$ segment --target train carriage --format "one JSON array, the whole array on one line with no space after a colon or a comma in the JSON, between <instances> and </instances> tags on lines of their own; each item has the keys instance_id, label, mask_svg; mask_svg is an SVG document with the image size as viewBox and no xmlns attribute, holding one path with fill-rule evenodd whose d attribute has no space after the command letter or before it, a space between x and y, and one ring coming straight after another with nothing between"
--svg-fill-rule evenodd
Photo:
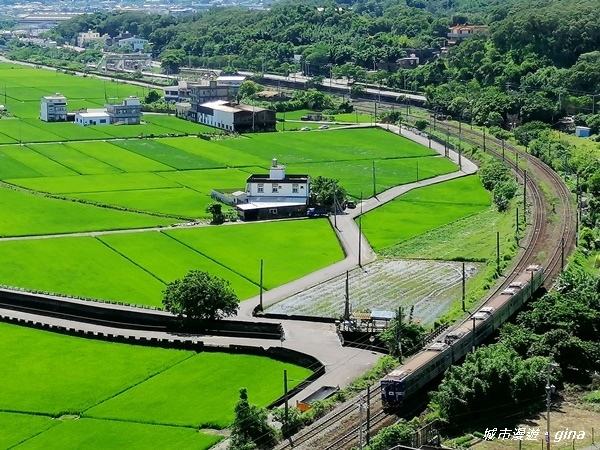
<instances>
[{"instance_id":1,"label":"train carriage","mask_svg":"<svg viewBox=\"0 0 600 450\"><path fill-rule=\"evenodd\" d=\"M439 336L438 341L432 344L407 361L407 362L384 377L380 380L382 401L385 406L392 406L401 403L407 396L412 395L428 383L443 373L449 367L464 357L469 351L482 343L522 306L530 298L543 283L543 268L538 265L531 265L514 277L505 289L491 298L479 309L457 326Z\"/></svg>"}]
</instances>

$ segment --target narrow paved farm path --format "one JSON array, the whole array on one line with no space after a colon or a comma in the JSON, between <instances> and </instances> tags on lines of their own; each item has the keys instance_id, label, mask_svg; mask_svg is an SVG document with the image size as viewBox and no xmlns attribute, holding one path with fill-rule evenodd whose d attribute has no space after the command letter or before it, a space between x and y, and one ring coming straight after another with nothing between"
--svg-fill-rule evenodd
<instances>
[{"instance_id":1,"label":"narrow paved farm path","mask_svg":"<svg viewBox=\"0 0 600 450\"><path fill-rule=\"evenodd\" d=\"M269 321L282 324L285 338L282 342L267 340L197 335L180 335L172 333L124 329L73 321L10 310L0 309L0 315L98 333L132 336L137 338L178 339L204 342L208 346L247 345L269 347L278 345L312 355L325 365L326 373L291 400L291 405L323 386L345 386L374 365L381 355L376 352L341 346L334 324L285 320L276 320L252 317L252 312L259 302L258 296L242 302L237 320ZM292 282L263 293L263 306L268 306L301 291L325 282L358 266L373 261L376 256L365 237L360 234L355 218L378 207L413 189L465 176L476 172L478 167L463 157L460 162L461 169L453 173L393 188L358 204L356 209L329 218L346 255L344 260ZM96 232L5 238L0 240L43 239L70 236L96 236L108 234L161 231L169 227ZM404 136L425 146L429 146L441 155L445 154L445 147L408 130L385 124L377 124L382 128ZM459 164L459 156L451 150L448 155L452 161ZM117 308L137 309L133 307L113 305ZM229 226L243 226L243 223L233 223ZM168 314L157 310L156 314ZM207 226L205 224L188 226Z\"/></svg>"}]
</instances>

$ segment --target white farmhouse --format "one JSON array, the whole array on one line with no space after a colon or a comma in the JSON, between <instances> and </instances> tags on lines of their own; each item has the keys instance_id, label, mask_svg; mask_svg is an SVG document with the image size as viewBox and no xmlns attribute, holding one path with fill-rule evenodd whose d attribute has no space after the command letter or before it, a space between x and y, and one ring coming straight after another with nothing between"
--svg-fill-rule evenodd
<instances>
[{"instance_id":1,"label":"white farmhouse","mask_svg":"<svg viewBox=\"0 0 600 450\"><path fill-rule=\"evenodd\" d=\"M277 159L273 159L269 174L253 174L247 179L245 203L237 203L238 214L243 221L259 220L288 217L305 216L310 195L310 175L286 175L285 165L279 165Z\"/></svg>"},{"instance_id":2,"label":"white farmhouse","mask_svg":"<svg viewBox=\"0 0 600 450\"><path fill-rule=\"evenodd\" d=\"M58 122L67 120L67 101L65 97L59 93L52 96L46 96L41 99L41 103L40 120L47 122Z\"/></svg>"}]
</instances>

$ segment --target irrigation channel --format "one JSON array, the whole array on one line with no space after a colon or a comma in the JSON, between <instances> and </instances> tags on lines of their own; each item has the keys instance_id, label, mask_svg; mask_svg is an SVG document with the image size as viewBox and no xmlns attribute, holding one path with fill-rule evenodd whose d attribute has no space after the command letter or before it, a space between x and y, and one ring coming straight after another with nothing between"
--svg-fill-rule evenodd
<instances>
[{"instance_id":1,"label":"irrigation channel","mask_svg":"<svg viewBox=\"0 0 600 450\"><path fill-rule=\"evenodd\" d=\"M485 300L489 299L509 285L515 275L531 264L541 264L545 272L544 285L548 290L556 277L564 268L565 260L576 244L576 231L575 217L571 194L567 186L557 173L537 158L520 150L515 146L493 137L485 137L464 127L460 127L453 124L444 123L443 127L450 137L459 137L464 141L481 148L508 164L523 187L523 204L526 209L521 217L530 227L524 241L520 243L522 250L514 263L502 276L501 281ZM300 450L317 448L325 450L349 449L355 446L361 447L379 429L394 424L400 417L408 417L426 404L426 398L416 398L403 405L391 414L385 412L381 403L379 386L375 386L369 392L365 391L336 409L305 430L301 431L276 449L281 450L294 448ZM553 206L556 212L550 213L549 202L541 186L551 190L550 195L556 195L558 202ZM550 214L555 214L558 220L553 221ZM527 170L521 168L523 162L526 163ZM461 323L468 321L468 316Z\"/></svg>"},{"instance_id":2,"label":"irrigation channel","mask_svg":"<svg viewBox=\"0 0 600 450\"><path fill-rule=\"evenodd\" d=\"M524 198L528 214L522 214L522 221L529 219L529 231L521 243L522 250L514 263L503 275L502 280L490 297L510 283L514 275L530 264L541 264L545 270L545 283L548 288L564 265L564 259L573 248L576 240L571 194L562 179L544 163L509 144L504 143L504 152L500 140L488 136L484 144L483 136L464 127L459 135L463 141L476 145L504 160L512 167L526 194ZM424 405L425 399L418 397L404 405L392 415L384 412L380 400L379 386L365 392L344 404L278 447L282 449L294 448L345 449L364 442L377 430L394 423L400 417L406 417ZM119 333L149 345L160 345L159 338L149 336L158 331L150 331L144 326L135 326L136 308L118 305L117 309L128 310L132 322L123 321L116 323L112 318L100 317L90 314L95 320L86 319L87 314L72 313L70 322L87 322L85 334L89 337L97 337L98 333L90 330L90 322L98 327L98 322L120 329ZM28 322L20 319L16 322L35 326L48 325L49 315L32 306L29 311L19 311L31 317ZM544 193L543 186L557 197L556 212L557 220L549 220L549 202ZM247 345L271 345L273 336L251 341L241 336L237 342ZM444 127L450 137L458 137L458 126L444 122ZM185 342L200 341L208 336L197 335L193 338L188 335L173 337ZM141 315L154 316L166 314L162 312L136 309ZM109 305L86 302L88 308L106 309ZM392 131L403 132L398 127L383 125ZM3 320L9 320L10 316L1 311ZM51 297L57 302L69 300ZM524 162L527 166L527 171L520 167ZM522 163L516 165L517 154ZM11 291L18 294L23 292Z\"/></svg>"}]
</instances>

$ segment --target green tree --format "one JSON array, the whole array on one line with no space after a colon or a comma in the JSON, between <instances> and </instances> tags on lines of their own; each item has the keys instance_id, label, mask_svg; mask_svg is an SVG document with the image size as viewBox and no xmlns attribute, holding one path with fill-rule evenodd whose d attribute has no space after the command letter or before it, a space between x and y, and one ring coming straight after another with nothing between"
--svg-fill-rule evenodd
<instances>
[{"instance_id":1,"label":"green tree","mask_svg":"<svg viewBox=\"0 0 600 450\"><path fill-rule=\"evenodd\" d=\"M494 160L490 162L485 164L481 168L479 172L480 178L485 189L492 192L497 183L505 181L509 179L509 173L508 169L506 165L499 161Z\"/></svg>"},{"instance_id":2,"label":"green tree","mask_svg":"<svg viewBox=\"0 0 600 450\"><path fill-rule=\"evenodd\" d=\"M179 316L184 315L191 320L217 320L222 318L236 315L239 307L239 299L228 281L211 275L205 271L191 270L182 278L167 284L162 302L166 310Z\"/></svg>"},{"instance_id":3,"label":"green tree","mask_svg":"<svg viewBox=\"0 0 600 450\"><path fill-rule=\"evenodd\" d=\"M419 350L422 346L422 341L425 334L424 328L418 323L411 321L402 321L400 327L398 317L396 317L391 322L389 327L380 334L380 338L386 345L391 355L398 359L401 351L403 357L409 356Z\"/></svg>"},{"instance_id":4,"label":"green tree","mask_svg":"<svg viewBox=\"0 0 600 450\"><path fill-rule=\"evenodd\" d=\"M430 123L426 120L424 119L420 119L415 122L415 128L416 128L421 131L424 131L427 127L429 124Z\"/></svg>"},{"instance_id":5,"label":"green tree","mask_svg":"<svg viewBox=\"0 0 600 450\"><path fill-rule=\"evenodd\" d=\"M263 449L272 448L276 443L276 431L267 423L267 411L249 403L248 398L247 390L243 387L240 391L240 398L234 409L235 415L234 421L231 427L231 441L230 450L240 450Z\"/></svg>"},{"instance_id":6,"label":"green tree","mask_svg":"<svg viewBox=\"0 0 600 450\"><path fill-rule=\"evenodd\" d=\"M371 441L370 445L365 449L370 450L387 450L398 445L409 446L409 447L413 445L413 437L417 428L413 422L407 422L404 420L401 421L380 431ZM418 423L418 419L414 422Z\"/></svg>"},{"instance_id":7,"label":"green tree","mask_svg":"<svg viewBox=\"0 0 600 450\"><path fill-rule=\"evenodd\" d=\"M346 198L346 190L338 184L339 180L320 176L316 176L318 177L311 179L310 188L310 201L311 205L329 208L333 208L335 202L337 201L337 205L342 206Z\"/></svg>"},{"instance_id":8,"label":"green tree","mask_svg":"<svg viewBox=\"0 0 600 450\"><path fill-rule=\"evenodd\" d=\"M154 90L150 90L146 96L144 100L144 103L148 104L157 102L161 99L161 95L158 91Z\"/></svg>"},{"instance_id":9,"label":"green tree","mask_svg":"<svg viewBox=\"0 0 600 450\"><path fill-rule=\"evenodd\" d=\"M212 219L211 223L216 224L223 224L225 217L222 211L222 204L218 202L212 202L205 207L205 212L212 214Z\"/></svg>"},{"instance_id":10,"label":"green tree","mask_svg":"<svg viewBox=\"0 0 600 450\"><path fill-rule=\"evenodd\" d=\"M238 96L242 99L246 97L250 98L262 90L262 87L258 84L250 80L242 82L238 91Z\"/></svg>"}]
</instances>

